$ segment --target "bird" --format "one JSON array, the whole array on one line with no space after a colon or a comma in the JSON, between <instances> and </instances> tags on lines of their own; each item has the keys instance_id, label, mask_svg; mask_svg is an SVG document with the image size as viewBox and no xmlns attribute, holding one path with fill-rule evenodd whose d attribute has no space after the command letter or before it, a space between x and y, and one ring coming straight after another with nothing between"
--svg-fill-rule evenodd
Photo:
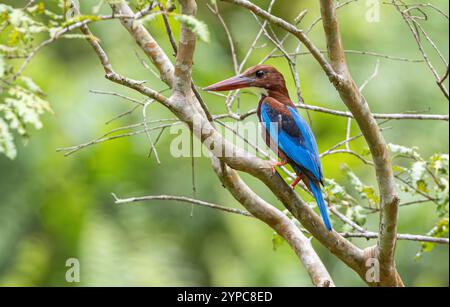
<instances>
[{"instance_id":1,"label":"bird","mask_svg":"<svg viewBox=\"0 0 450 307\"><path fill-rule=\"evenodd\" d=\"M276 168L287 164L291 165L297 176L291 185L292 190L302 180L314 197L319 209L324 225L328 231L333 231L322 192L324 184L324 177L317 144L312 130L300 114L290 98L284 77L275 67L266 65L257 65L248 69L240 75L218 82L203 89L207 91L227 91L248 88L254 89L260 96L257 111L258 118L264 128L263 137L267 145L273 150L274 144L280 161L273 164L272 171L276 173Z\"/></svg>"}]
</instances>

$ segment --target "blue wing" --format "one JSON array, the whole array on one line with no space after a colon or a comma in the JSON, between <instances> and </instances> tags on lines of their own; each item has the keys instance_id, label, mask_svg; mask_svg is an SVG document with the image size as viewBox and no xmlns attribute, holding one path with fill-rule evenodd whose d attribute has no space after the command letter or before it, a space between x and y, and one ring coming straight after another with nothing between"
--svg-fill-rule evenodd
<instances>
[{"instance_id":1,"label":"blue wing","mask_svg":"<svg viewBox=\"0 0 450 307\"><path fill-rule=\"evenodd\" d=\"M288 107L290 116L287 114L283 114L275 110L269 104L262 104L261 109L261 117L264 124L272 139L278 142L279 147L287 157L297 164L301 168L305 170L315 178L309 178L321 182L323 178L323 174L316 142L311 130L305 121L299 114L296 109L292 107ZM279 123L278 127L272 123Z\"/></svg>"},{"instance_id":2,"label":"blue wing","mask_svg":"<svg viewBox=\"0 0 450 307\"><path fill-rule=\"evenodd\" d=\"M319 177L317 177L322 183L323 179L323 172L320 160L320 158L316 141L311 129L305 120L301 117L296 108L288 106L289 111L301 132L303 136L309 152L319 173Z\"/></svg>"}]
</instances>

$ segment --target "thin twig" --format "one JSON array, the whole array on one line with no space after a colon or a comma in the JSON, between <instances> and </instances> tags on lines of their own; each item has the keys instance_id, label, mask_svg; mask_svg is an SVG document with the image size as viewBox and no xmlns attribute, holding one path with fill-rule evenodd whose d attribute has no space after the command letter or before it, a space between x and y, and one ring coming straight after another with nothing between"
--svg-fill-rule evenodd
<instances>
[{"instance_id":1,"label":"thin twig","mask_svg":"<svg viewBox=\"0 0 450 307\"><path fill-rule=\"evenodd\" d=\"M407 58L388 55L383 54L375 52L368 51L352 50L347 50L349 49L343 51L347 54L356 55L369 56L386 59L388 60L404 62L415 63L422 63L425 61L422 59L411 59ZM311 53L307 51L292 53L288 54L291 56L300 56L311 55ZM272 55L271 58L275 58L282 57L285 55ZM320 50L321 53L326 54L329 52L326 50Z\"/></svg>"},{"instance_id":2,"label":"thin twig","mask_svg":"<svg viewBox=\"0 0 450 307\"><path fill-rule=\"evenodd\" d=\"M424 114L402 113L394 113L390 114L380 113L373 113L374 119L399 120L430 120L449 121L449 115L433 114ZM342 117L350 118L354 118L352 113L345 111L341 111L320 107L312 105L300 104L296 104L296 107L303 109L329 114ZM235 116L231 114L216 115L215 118L219 118L230 117L239 120L243 120L250 116L256 114L257 109L253 109L249 111L240 115L234 114Z\"/></svg>"},{"instance_id":3,"label":"thin twig","mask_svg":"<svg viewBox=\"0 0 450 307\"><path fill-rule=\"evenodd\" d=\"M334 214L336 216L342 221L346 224L347 224L357 231L359 233L365 233L366 231L365 229L357 224L340 212L333 206L329 206L329 208L330 212Z\"/></svg>"},{"instance_id":4,"label":"thin twig","mask_svg":"<svg viewBox=\"0 0 450 307\"><path fill-rule=\"evenodd\" d=\"M353 156L354 156L360 160L365 164L373 166L374 165L373 162L366 159L363 156L352 150L343 149L341 150L336 150L328 151L320 156L323 157L336 154L349 154ZM346 142L346 144L349 144L349 142Z\"/></svg>"},{"instance_id":5,"label":"thin twig","mask_svg":"<svg viewBox=\"0 0 450 307\"><path fill-rule=\"evenodd\" d=\"M219 210L225 212L232 213L249 217L254 217L249 212L238 209L226 207L207 202L191 198L180 196L161 195L155 196L151 196L135 197L123 199L118 198L115 194L112 194L114 198L116 204L127 204L136 202L161 200L162 201L175 201L192 204L208 208Z\"/></svg>"},{"instance_id":6,"label":"thin twig","mask_svg":"<svg viewBox=\"0 0 450 307\"><path fill-rule=\"evenodd\" d=\"M161 163L155 145L151 136L149 127L147 125L147 118L146 111L148 107L149 106L155 101L153 100L148 100L143 107L142 113L143 115L144 129L146 133L148 140L149 141L151 145L151 149L153 152L155 156L155 158L158 164L160 164Z\"/></svg>"},{"instance_id":7,"label":"thin twig","mask_svg":"<svg viewBox=\"0 0 450 307\"><path fill-rule=\"evenodd\" d=\"M426 236L419 235L403 234L398 234L397 236L397 240L403 240L421 242L426 242L438 244L449 245L449 239L447 238L438 238ZM346 238L363 238L368 240L371 239L378 239L379 235L378 233L370 232L366 232L364 233L341 233L342 236Z\"/></svg>"}]
</instances>

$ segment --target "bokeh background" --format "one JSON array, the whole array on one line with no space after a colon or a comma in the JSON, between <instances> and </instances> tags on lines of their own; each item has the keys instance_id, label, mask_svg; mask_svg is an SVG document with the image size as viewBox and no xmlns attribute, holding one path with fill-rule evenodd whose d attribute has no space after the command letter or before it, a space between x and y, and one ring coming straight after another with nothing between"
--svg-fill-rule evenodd
<instances>
[{"instance_id":1,"label":"bokeh background","mask_svg":"<svg viewBox=\"0 0 450 307\"><path fill-rule=\"evenodd\" d=\"M55 114L44 116L44 129L32 132L27 145L18 141L19 155L14 161L0 155L0 285L71 286L65 279L67 258L79 258L81 266L81 286L113 285L188 286L310 286L309 278L292 250L285 243L274 251L271 230L262 223L248 218L195 207L191 216L191 206L167 201L118 206L113 203L112 192L122 197L166 194L192 196L190 158L172 158L169 151L172 135L164 134L158 145L161 163L147 157L149 146L145 135L115 140L87 148L67 158L55 148L83 143L117 127L142 121L141 111L105 126L106 121L130 108L131 104L119 98L92 94L91 89L114 91L140 99L134 93L104 80L102 69L87 43L81 40L62 40L38 54L26 71L47 93ZM414 111L448 114L448 102L444 100L425 64L393 61L380 59L379 75L366 87L365 94L374 112L388 113ZM414 59L421 58L416 45L405 24L393 7L381 4L380 23L368 23L365 18L367 1L358 1L338 11L346 49L371 51ZM211 35L210 43L199 42L195 59L194 78L201 87L233 75L228 40L218 20L205 6L208 1L200 0L198 18L208 24ZM421 246L416 242L399 241L397 252L397 265L408 286L449 286L449 246L439 246L419 260L414 259ZM164 89L163 84L144 68L135 55L139 49L117 21L107 21L91 27L100 38L117 71L136 79L145 80L156 89ZM448 122L428 121L392 121L384 134L388 142L418 148L425 158L436 153L449 153ZM304 98L307 103L339 110L346 109L312 56L301 56L298 64ZM258 22L246 11L220 2L219 6L237 44L238 56L241 61L258 30ZM221 185L211 169L208 158L198 158L196 162L197 198L230 207L240 206ZM399 233L425 234L437 221L434 204L426 204L401 208ZM322 152L345 137L346 120L311 111L314 130ZM326 175L345 186L349 184L340 166L347 164L368 183L375 184L373 171L352 157L337 155L322 159ZM313 240L315 247L339 286L364 286L359 277ZM307 27L319 14L318 1L300 1L278 0L274 8L275 14L292 21L303 8L310 10L301 25ZM431 12L429 20L423 23L448 58L448 23L442 17ZM349 63L359 85L373 73L377 58L350 54ZM161 21L158 17L148 27L169 54L170 47ZM281 207L272 194L254 179L244 175L249 184L264 198ZM286 61L279 58L268 61L285 74L293 98L295 91ZM226 111L221 98L203 94L214 114ZM153 104L149 110L149 119L171 118L169 111ZM255 51L247 66L257 63L274 47L266 41L266 46ZM319 48L326 48L320 24L310 35ZM242 95L241 106L243 111L255 108L255 97ZM371 215L367 224L368 229L377 230L378 215ZM82 9L87 13L98 1L82 0ZM433 2L448 13L448 1L438 0ZM376 243L354 238L355 243L361 246ZM359 152L366 147L362 141L353 145ZM265 8L269 1L252 1ZM295 49L295 40L291 39L287 45ZM21 2L16 0L0 0L9 4ZM179 27L173 22L176 36ZM105 5L101 12L109 13Z\"/></svg>"}]
</instances>

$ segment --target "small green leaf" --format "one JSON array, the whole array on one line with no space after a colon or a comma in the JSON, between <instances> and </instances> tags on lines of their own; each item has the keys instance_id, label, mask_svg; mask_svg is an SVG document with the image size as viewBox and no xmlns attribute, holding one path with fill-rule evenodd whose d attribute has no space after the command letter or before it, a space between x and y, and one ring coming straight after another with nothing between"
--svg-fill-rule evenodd
<instances>
[{"instance_id":1,"label":"small green leaf","mask_svg":"<svg viewBox=\"0 0 450 307\"><path fill-rule=\"evenodd\" d=\"M282 237L278 234L275 232L274 231L272 238L272 243L274 252L275 251L279 250L278 249L283 243L285 241L283 237Z\"/></svg>"},{"instance_id":2,"label":"small green leaf","mask_svg":"<svg viewBox=\"0 0 450 307\"><path fill-rule=\"evenodd\" d=\"M210 38L210 34L207 25L203 22L199 20L192 16L186 15L178 15L174 18L193 32L199 37L199 39L205 42L209 42Z\"/></svg>"},{"instance_id":3,"label":"small green leaf","mask_svg":"<svg viewBox=\"0 0 450 307\"><path fill-rule=\"evenodd\" d=\"M140 19L140 22L145 23L149 23L156 19L157 15L158 14L149 14Z\"/></svg>"},{"instance_id":4,"label":"small green leaf","mask_svg":"<svg viewBox=\"0 0 450 307\"><path fill-rule=\"evenodd\" d=\"M369 149L367 148L366 148L362 150L361 153L362 156L369 156L371 153Z\"/></svg>"},{"instance_id":5,"label":"small green leaf","mask_svg":"<svg viewBox=\"0 0 450 307\"><path fill-rule=\"evenodd\" d=\"M31 78L25 76L21 76L20 79L24 84L25 87L30 91L35 94L41 95L45 95L44 94L42 90Z\"/></svg>"},{"instance_id":6,"label":"small green leaf","mask_svg":"<svg viewBox=\"0 0 450 307\"><path fill-rule=\"evenodd\" d=\"M346 212L346 216L360 226L364 226L367 220L367 216L363 211L365 210L360 206L351 206L353 207L348 207ZM351 225L349 230L353 229L352 228Z\"/></svg>"},{"instance_id":7,"label":"small green leaf","mask_svg":"<svg viewBox=\"0 0 450 307\"><path fill-rule=\"evenodd\" d=\"M448 178L440 178L440 184L437 191L436 196L438 205L436 210L439 217L441 218L448 217L449 211L449 182Z\"/></svg>"},{"instance_id":8,"label":"small green leaf","mask_svg":"<svg viewBox=\"0 0 450 307\"><path fill-rule=\"evenodd\" d=\"M324 191L329 202L336 205L339 204L345 205L349 205L351 204L356 205L356 200L348 193L344 187L340 185L333 179L326 179L325 177L325 184Z\"/></svg>"},{"instance_id":9,"label":"small green leaf","mask_svg":"<svg viewBox=\"0 0 450 307\"><path fill-rule=\"evenodd\" d=\"M13 47L4 45L0 45L0 53L8 54L17 51L17 47Z\"/></svg>"},{"instance_id":10,"label":"small green leaf","mask_svg":"<svg viewBox=\"0 0 450 307\"><path fill-rule=\"evenodd\" d=\"M448 218L444 218L440 220L439 220L435 227L429 232L428 231L427 236L430 236L436 238L443 238L447 236L449 232L449 220ZM420 251L416 254L415 258L416 260L420 260L425 252L426 253L427 253L432 251L436 246L436 244L431 242L424 242L426 243L422 243L422 247Z\"/></svg>"},{"instance_id":11,"label":"small green leaf","mask_svg":"<svg viewBox=\"0 0 450 307\"><path fill-rule=\"evenodd\" d=\"M436 154L431 157L430 161L431 161L430 165L432 169L433 170L437 173L439 173L443 175L448 175L449 173L449 155L447 154Z\"/></svg>"},{"instance_id":12,"label":"small green leaf","mask_svg":"<svg viewBox=\"0 0 450 307\"><path fill-rule=\"evenodd\" d=\"M4 57L1 53L0 55L0 78L3 78L5 74L6 64L4 60Z\"/></svg>"},{"instance_id":13,"label":"small green leaf","mask_svg":"<svg viewBox=\"0 0 450 307\"><path fill-rule=\"evenodd\" d=\"M417 150L418 150L416 147L410 148L400 145L398 145L390 143L389 146L388 144L390 150L394 155L395 156L401 156L410 158L418 160L421 160L421 157Z\"/></svg>"},{"instance_id":14,"label":"small green leaf","mask_svg":"<svg viewBox=\"0 0 450 307\"><path fill-rule=\"evenodd\" d=\"M393 166L393 171L399 173L401 173L405 171L406 169L403 167L396 165Z\"/></svg>"},{"instance_id":15,"label":"small green leaf","mask_svg":"<svg viewBox=\"0 0 450 307\"><path fill-rule=\"evenodd\" d=\"M5 154L8 158L13 159L17 156L17 152L13 139L14 139L12 134L9 128L7 123L1 118L0 119L0 153L1 153Z\"/></svg>"},{"instance_id":16,"label":"small green leaf","mask_svg":"<svg viewBox=\"0 0 450 307\"><path fill-rule=\"evenodd\" d=\"M425 181L425 177L427 170L427 163L424 161L418 161L414 163L413 164L410 171L410 173L411 179L415 187L421 191L426 192L427 183Z\"/></svg>"},{"instance_id":17,"label":"small green leaf","mask_svg":"<svg viewBox=\"0 0 450 307\"><path fill-rule=\"evenodd\" d=\"M374 188L374 187L363 184L363 182L357 176L348 166L344 166L343 168L349 178L351 183L362 199L366 199L369 201L369 205L371 206L375 206L376 207L380 202L380 198Z\"/></svg>"}]
</instances>

